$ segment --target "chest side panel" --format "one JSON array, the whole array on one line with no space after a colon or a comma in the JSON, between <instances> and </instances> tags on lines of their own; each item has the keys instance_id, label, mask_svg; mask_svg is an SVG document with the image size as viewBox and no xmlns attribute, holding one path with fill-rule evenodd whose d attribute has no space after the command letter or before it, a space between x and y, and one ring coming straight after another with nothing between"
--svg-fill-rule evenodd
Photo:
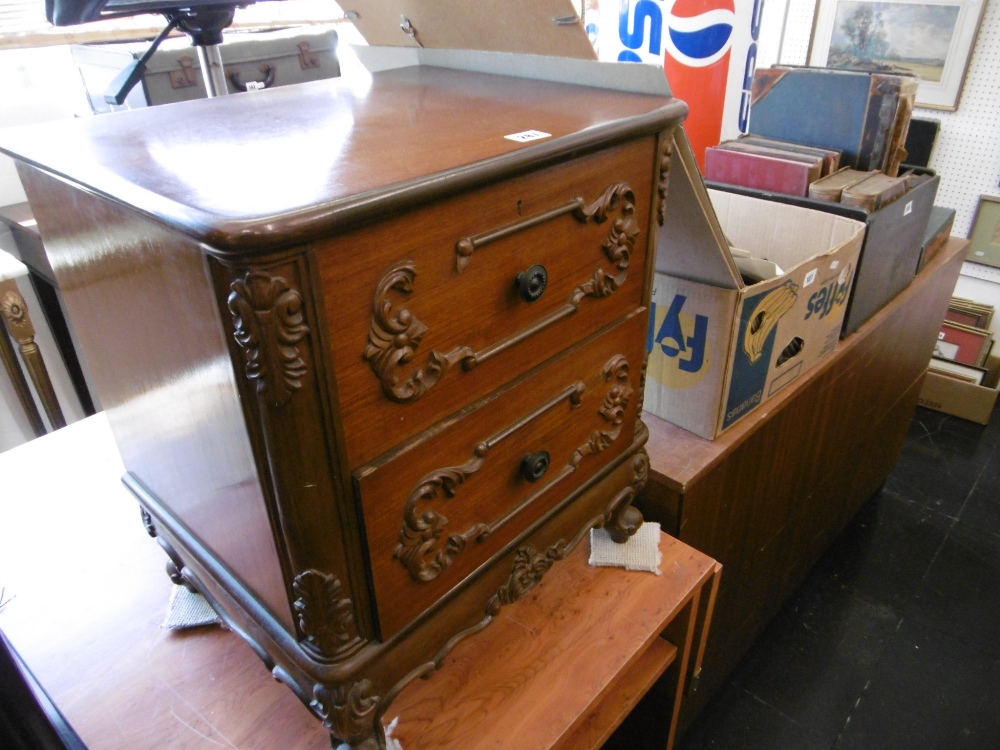
<instances>
[{"instance_id":1,"label":"chest side panel","mask_svg":"<svg viewBox=\"0 0 1000 750\"><path fill-rule=\"evenodd\" d=\"M71 187L32 168L23 167L21 174L76 331L127 469L200 539L291 629L287 595L232 370L228 348L201 249L179 234L165 229L120 206Z\"/></svg>"}]
</instances>

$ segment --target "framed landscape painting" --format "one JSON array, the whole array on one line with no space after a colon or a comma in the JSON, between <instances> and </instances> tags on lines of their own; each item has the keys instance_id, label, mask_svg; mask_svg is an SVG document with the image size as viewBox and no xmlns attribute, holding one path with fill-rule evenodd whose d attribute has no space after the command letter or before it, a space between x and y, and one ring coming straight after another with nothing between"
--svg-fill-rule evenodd
<instances>
[{"instance_id":1,"label":"framed landscape painting","mask_svg":"<svg viewBox=\"0 0 1000 750\"><path fill-rule=\"evenodd\" d=\"M876 71L910 73L920 78L916 106L950 110L956 109L986 0L878 0L819 0L809 58L810 65Z\"/></svg>"}]
</instances>

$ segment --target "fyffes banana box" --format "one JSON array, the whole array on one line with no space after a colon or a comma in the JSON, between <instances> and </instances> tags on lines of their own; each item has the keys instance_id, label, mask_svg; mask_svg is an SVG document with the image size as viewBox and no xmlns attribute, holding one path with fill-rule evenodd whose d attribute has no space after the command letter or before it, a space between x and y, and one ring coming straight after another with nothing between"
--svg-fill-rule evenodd
<instances>
[{"instance_id":1,"label":"fyffes banana box","mask_svg":"<svg viewBox=\"0 0 1000 750\"><path fill-rule=\"evenodd\" d=\"M769 399L800 380L837 346L864 236L864 223L831 214L706 188L683 131L677 131L671 168L664 227L660 229L647 344L648 352L645 409L703 437L713 439ZM736 247L752 258L769 261L782 272L770 278L755 281L742 278L729 248Z\"/></svg>"}]
</instances>

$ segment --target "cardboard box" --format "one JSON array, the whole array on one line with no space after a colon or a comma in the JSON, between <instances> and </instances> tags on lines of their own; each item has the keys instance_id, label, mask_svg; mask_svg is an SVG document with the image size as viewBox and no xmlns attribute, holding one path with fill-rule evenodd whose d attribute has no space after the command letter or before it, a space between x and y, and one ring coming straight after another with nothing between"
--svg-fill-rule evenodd
<instances>
[{"instance_id":1,"label":"cardboard box","mask_svg":"<svg viewBox=\"0 0 1000 750\"><path fill-rule=\"evenodd\" d=\"M928 370L917 404L927 408L981 424L988 424L1000 391L1000 356L992 354L987 363L988 372L982 386L969 383Z\"/></svg>"},{"instance_id":2,"label":"cardboard box","mask_svg":"<svg viewBox=\"0 0 1000 750\"><path fill-rule=\"evenodd\" d=\"M833 351L838 341L864 235L864 223L827 213L706 188L684 133L678 130L667 201L668 221L660 233L649 335L645 409L709 440L809 371L818 362ZM775 262L785 273L751 285L744 283L729 250L729 243L757 258Z\"/></svg>"},{"instance_id":3,"label":"cardboard box","mask_svg":"<svg viewBox=\"0 0 1000 750\"><path fill-rule=\"evenodd\" d=\"M911 284L919 268L929 219L941 177L933 175L930 179L911 189L899 199L871 213L857 207L808 198L803 198L709 182L709 187L802 207L829 212L864 222L866 227L856 278L845 318L842 335L851 334Z\"/></svg>"}]
</instances>

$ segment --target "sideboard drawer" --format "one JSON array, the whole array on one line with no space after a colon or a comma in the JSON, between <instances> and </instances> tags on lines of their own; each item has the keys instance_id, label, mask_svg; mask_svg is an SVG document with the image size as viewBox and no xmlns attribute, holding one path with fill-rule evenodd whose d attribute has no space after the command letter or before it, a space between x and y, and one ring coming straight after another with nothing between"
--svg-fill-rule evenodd
<instances>
[{"instance_id":1,"label":"sideboard drawer","mask_svg":"<svg viewBox=\"0 0 1000 750\"><path fill-rule=\"evenodd\" d=\"M507 382L642 305L656 141L649 137L434 203L339 238L317 250L329 324L336 332L333 360L341 396L350 465L356 467Z\"/></svg>"},{"instance_id":2,"label":"sideboard drawer","mask_svg":"<svg viewBox=\"0 0 1000 750\"><path fill-rule=\"evenodd\" d=\"M642 336L647 317L638 312L594 341L565 355L474 411L387 461L366 467L354 473L363 509L383 639L393 635L620 454L633 444L644 350Z\"/></svg>"}]
</instances>

